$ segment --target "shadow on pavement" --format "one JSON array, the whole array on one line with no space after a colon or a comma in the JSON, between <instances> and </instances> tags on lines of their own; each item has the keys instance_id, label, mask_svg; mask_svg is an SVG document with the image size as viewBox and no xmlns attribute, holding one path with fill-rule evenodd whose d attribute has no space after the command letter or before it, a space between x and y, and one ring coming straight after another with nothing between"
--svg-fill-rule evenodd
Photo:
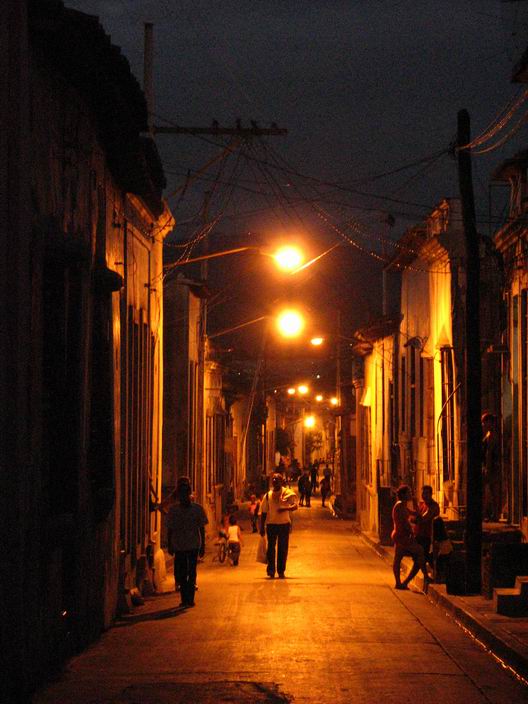
<instances>
[{"instance_id":1,"label":"shadow on pavement","mask_svg":"<svg viewBox=\"0 0 528 704\"><path fill-rule=\"evenodd\" d=\"M187 609L178 605L178 606L173 607L159 611L120 617L113 625L113 628L118 628L130 626L140 622L162 620L170 618L174 618L186 612Z\"/></svg>"}]
</instances>

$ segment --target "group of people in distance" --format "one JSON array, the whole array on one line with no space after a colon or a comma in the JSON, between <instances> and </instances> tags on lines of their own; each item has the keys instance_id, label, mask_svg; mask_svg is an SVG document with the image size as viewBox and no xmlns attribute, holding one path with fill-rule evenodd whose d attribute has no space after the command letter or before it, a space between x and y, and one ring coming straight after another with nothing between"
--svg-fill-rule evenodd
<instances>
[{"instance_id":1,"label":"group of people in distance","mask_svg":"<svg viewBox=\"0 0 528 704\"><path fill-rule=\"evenodd\" d=\"M321 506L325 507L325 503L331 492L331 467L325 466L323 470L323 475L320 481L318 476L319 462L313 462L309 466L303 470L298 480L299 504L301 506L310 507L312 494L319 488L322 501Z\"/></svg>"},{"instance_id":2,"label":"group of people in distance","mask_svg":"<svg viewBox=\"0 0 528 704\"><path fill-rule=\"evenodd\" d=\"M397 500L392 510L394 551L393 570L396 590L406 590L411 581L420 570L423 575L425 590L431 580L427 568L428 564L433 564L431 548L433 537L444 542L448 541L441 524L440 507L433 497L432 486L423 485L420 503L414 502L409 485L401 485L396 494ZM205 554L205 530L208 520L203 507L192 500L192 491L189 477L180 477L169 506L167 520L169 553L174 556L174 571L176 583L180 590L181 606L185 608L194 606L194 598L196 587L196 571L198 559ZM298 495L287 486L281 473L275 472L271 479L271 489L264 494L260 501L252 494L250 502L250 515L253 531L267 537L266 571L269 578L284 578L292 523L291 515L299 506ZM238 564L241 542L241 530L237 522L236 515L232 513L227 517L226 534L235 558L233 564ZM413 565L405 579L401 581L401 561L406 556L412 557Z\"/></svg>"},{"instance_id":3,"label":"group of people in distance","mask_svg":"<svg viewBox=\"0 0 528 704\"><path fill-rule=\"evenodd\" d=\"M196 573L198 559L205 554L205 529L208 519L202 506L193 501L191 484L188 477L179 477L176 488L170 498L159 507L167 513L168 551L174 558L174 569L175 581L181 596L181 607L187 608L194 606L194 597L196 589ZM287 486L283 476L280 472L275 472L271 478L271 489L265 492L261 499L253 493L250 498L249 509L252 531L267 537L266 571L269 578L284 578L292 523L291 513L297 509L299 504L297 494ZM230 554L234 555L233 566L238 564L242 541L241 530L234 512L226 516L226 524L223 529L227 538ZM308 473L302 473L307 479L301 495L304 501L311 495L311 483L312 479ZM321 491L323 502L326 497L326 488L330 491L330 477L325 475L321 482Z\"/></svg>"}]
</instances>

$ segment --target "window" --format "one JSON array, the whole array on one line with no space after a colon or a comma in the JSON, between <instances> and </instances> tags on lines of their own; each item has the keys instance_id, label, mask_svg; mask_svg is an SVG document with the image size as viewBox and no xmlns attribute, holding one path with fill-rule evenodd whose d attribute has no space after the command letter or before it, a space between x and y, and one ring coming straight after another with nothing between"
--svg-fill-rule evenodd
<instances>
[{"instance_id":1,"label":"window","mask_svg":"<svg viewBox=\"0 0 528 704\"><path fill-rule=\"evenodd\" d=\"M81 291L82 284L80 267L49 258L44 262L42 285L43 346L42 351L43 453L44 476L43 481L51 513L59 514L72 513L77 502L80 439L80 414L83 397L81 356L82 352L82 304Z\"/></svg>"},{"instance_id":2,"label":"window","mask_svg":"<svg viewBox=\"0 0 528 704\"><path fill-rule=\"evenodd\" d=\"M512 358L511 362L512 368L512 487L518 487L520 482L520 436L519 432L520 428L520 378L521 374L520 370L519 347L519 296L513 296L512 300L511 315L511 331L512 337L511 346ZM512 509L513 517L513 521L518 523L520 520L520 510L518 492L514 489L512 494L513 504Z\"/></svg>"},{"instance_id":3,"label":"window","mask_svg":"<svg viewBox=\"0 0 528 704\"><path fill-rule=\"evenodd\" d=\"M133 560L145 550L145 543L149 530L149 509L152 444L153 362L154 339L146 322L144 312L129 305L126 326L126 339L123 346L123 378L122 397L124 424L122 428L122 446L126 449L123 455L122 475L126 494L122 530L123 548L131 553Z\"/></svg>"},{"instance_id":4,"label":"window","mask_svg":"<svg viewBox=\"0 0 528 704\"><path fill-rule=\"evenodd\" d=\"M446 347L441 349L442 391L442 430L441 435L442 439L443 481L453 480L455 473L455 414L454 381L453 351L451 347Z\"/></svg>"},{"instance_id":5,"label":"window","mask_svg":"<svg viewBox=\"0 0 528 704\"><path fill-rule=\"evenodd\" d=\"M419 366L419 433L420 437L425 437L425 416L426 412L425 395L426 391L425 386L426 382L425 377L425 361L420 353Z\"/></svg>"},{"instance_id":6,"label":"window","mask_svg":"<svg viewBox=\"0 0 528 704\"><path fill-rule=\"evenodd\" d=\"M410 409L409 413L410 425L410 437L416 437L416 423L417 407L416 399L417 401L416 386L416 356L418 351L414 347L410 347L410 382L409 386L410 390Z\"/></svg>"},{"instance_id":7,"label":"window","mask_svg":"<svg viewBox=\"0 0 528 704\"><path fill-rule=\"evenodd\" d=\"M401 381L400 385L401 391L401 431L405 433L407 424L406 420L407 390L406 356L402 356L401 363Z\"/></svg>"}]
</instances>

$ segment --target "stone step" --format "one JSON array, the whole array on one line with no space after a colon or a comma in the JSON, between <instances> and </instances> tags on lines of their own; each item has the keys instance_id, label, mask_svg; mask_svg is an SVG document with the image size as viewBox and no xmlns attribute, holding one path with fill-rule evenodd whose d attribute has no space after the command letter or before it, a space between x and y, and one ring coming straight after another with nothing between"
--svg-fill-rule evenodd
<instances>
[{"instance_id":1,"label":"stone step","mask_svg":"<svg viewBox=\"0 0 528 704\"><path fill-rule=\"evenodd\" d=\"M520 592L521 596L524 601L528 601L528 576L516 576L515 587Z\"/></svg>"},{"instance_id":2,"label":"stone step","mask_svg":"<svg viewBox=\"0 0 528 704\"><path fill-rule=\"evenodd\" d=\"M522 597L519 589L513 588L495 588L493 594L494 608L497 614L513 617L519 617L528 615L528 599Z\"/></svg>"}]
</instances>

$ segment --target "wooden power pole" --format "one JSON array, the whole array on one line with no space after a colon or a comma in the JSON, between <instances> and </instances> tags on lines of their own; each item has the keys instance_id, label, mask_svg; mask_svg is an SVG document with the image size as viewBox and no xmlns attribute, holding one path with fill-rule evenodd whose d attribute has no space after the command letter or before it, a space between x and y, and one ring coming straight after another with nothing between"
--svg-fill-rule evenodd
<instances>
[{"instance_id":1,"label":"wooden power pole","mask_svg":"<svg viewBox=\"0 0 528 704\"><path fill-rule=\"evenodd\" d=\"M466 250L465 365L464 364L466 413L465 436L467 450L466 515L465 545L466 555L466 593L481 593L482 508L482 484L481 451L482 436L481 421L481 368L480 345L480 266L479 240L476 223L472 176L471 153L467 146L470 142L470 118L467 110L461 110L458 114L457 146L459 182Z\"/></svg>"}]
</instances>

